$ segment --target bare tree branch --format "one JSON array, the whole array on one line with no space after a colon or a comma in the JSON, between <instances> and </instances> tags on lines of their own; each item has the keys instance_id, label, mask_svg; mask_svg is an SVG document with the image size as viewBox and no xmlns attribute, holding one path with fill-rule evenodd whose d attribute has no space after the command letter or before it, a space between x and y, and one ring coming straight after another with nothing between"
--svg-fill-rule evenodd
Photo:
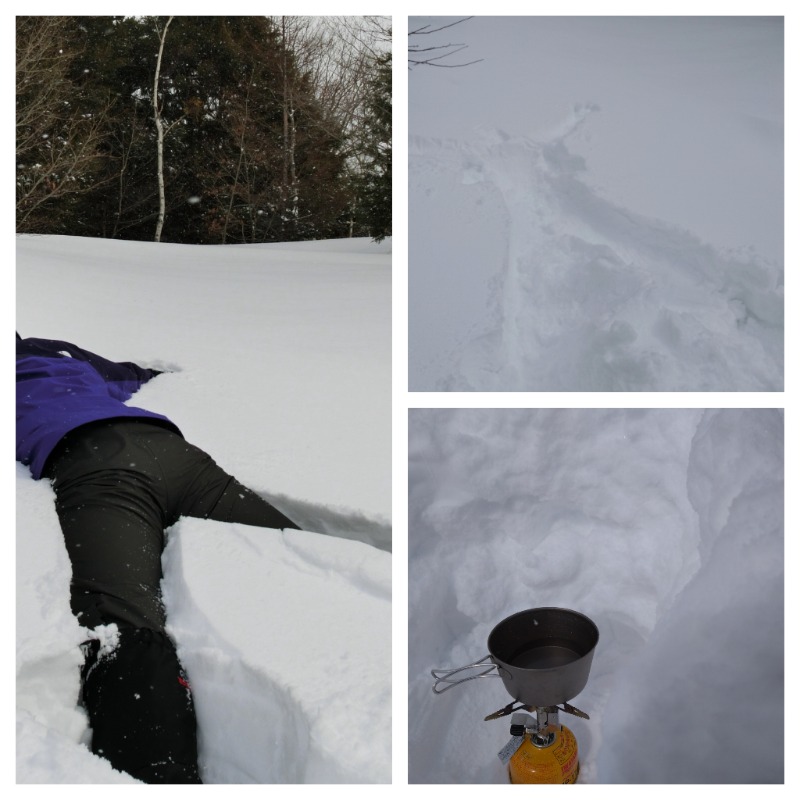
<instances>
[{"instance_id":1,"label":"bare tree branch","mask_svg":"<svg viewBox=\"0 0 800 800\"><path fill-rule=\"evenodd\" d=\"M438 45L423 46L410 43L408 49L409 56L408 60L409 68L422 65L449 68L458 68L478 63L484 59L477 59L462 63L440 63L467 48L465 43L450 43ZM409 36L425 36L435 34L469 20L474 17L464 17L453 22L435 27L424 25L409 32ZM437 55L418 57L425 53L439 53Z\"/></svg>"},{"instance_id":2,"label":"bare tree branch","mask_svg":"<svg viewBox=\"0 0 800 800\"><path fill-rule=\"evenodd\" d=\"M450 23L442 25L436 28L432 28L429 24L410 32L409 35L425 35L439 32L462 23L463 22L473 19L475 17L469 16L470 17L465 17Z\"/></svg>"},{"instance_id":3,"label":"bare tree branch","mask_svg":"<svg viewBox=\"0 0 800 800\"><path fill-rule=\"evenodd\" d=\"M73 87L68 71L80 51L74 47L68 34L69 17L17 17L16 68L16 147L17 175L16 186L17 230L33 232L52 225L53 210L58 201L91 191L103 182L98 176L98 168L107 157L101 150L104 141L109 103L82 114L76 107Z\"/></svg>"}]
</instances>

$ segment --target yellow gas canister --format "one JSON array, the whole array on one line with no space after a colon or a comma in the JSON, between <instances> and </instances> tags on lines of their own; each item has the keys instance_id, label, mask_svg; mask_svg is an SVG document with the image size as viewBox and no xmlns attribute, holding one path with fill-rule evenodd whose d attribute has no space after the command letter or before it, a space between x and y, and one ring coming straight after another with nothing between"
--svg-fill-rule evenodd
<instances>
[{"instance_id":1,"label":"yellow gas canister","mask_svg":"<svg viewBox=\"0 0 800 800\"><path fill-rule=\"evenodd\" d=\"M531 784L554 783L576 783L579 772L578 750L576 738L568 727L561 725L556 731L552 742L545 747L534 744L531 733L526 733L521 744L508 763L509 774L511 783L527 783Z\"/></svg>"}]
</instances>

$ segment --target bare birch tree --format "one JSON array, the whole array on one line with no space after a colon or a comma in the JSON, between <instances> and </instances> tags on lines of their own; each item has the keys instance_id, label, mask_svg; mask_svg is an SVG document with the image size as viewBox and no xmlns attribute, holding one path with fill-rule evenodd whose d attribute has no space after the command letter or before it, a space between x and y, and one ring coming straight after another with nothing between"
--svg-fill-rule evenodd
<instances>
[{"instance_id":1,"label":"bare birch tree","mask_svg":"<svg viewBox=\"0 0 800 800\"><path fill-rule=\"evenodd\" d=\"M299 190L296 169L296 127L294 97L294 75L289 71L290 55L295 45L295 27L287 20L299 18L288 18L284 16L281 19L281 32L283 49L281 58L283 87L283 163L281 213L285 217L288 211L291 221L295 222L298 216Z\"/></svg>"},{"instance_id":2,"label":"bare birch tree","mask_svg":"<svg viewBox=\"0 0 800 800\"><path fill-rule=\"evenodd\" d=\"M152 102L153 106L153 115L157 133L157 172L159 195L159 210L155 235L155 241L160 242L165 216L165 196L163 151L164 135L164 125L159 105L159 85L162 57L168 28L174 17L170 16L159 36L159 48L155 72Z\"/></svg>"}]
</instances>

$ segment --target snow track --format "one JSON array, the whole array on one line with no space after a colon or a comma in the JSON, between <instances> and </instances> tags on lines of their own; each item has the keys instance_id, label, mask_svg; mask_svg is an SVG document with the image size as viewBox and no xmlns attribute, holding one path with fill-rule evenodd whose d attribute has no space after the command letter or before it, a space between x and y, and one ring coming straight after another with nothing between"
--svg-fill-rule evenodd
<instances>
[{"instance_id":1,"label":"snow track","mask_svg":"<svg viewBox=\"0 0 800 800\"><path fill-rule=\"evenodd\" d=\"M751 252L723 253L688 232L608 202L584 181L585 162L568 149L566 141L598 107L581 104L541 142L485 128L466 141L410 137L410 383L413 390L708 391L778 390L782 389L783 269Z\"/></svg>"}]
</instances>

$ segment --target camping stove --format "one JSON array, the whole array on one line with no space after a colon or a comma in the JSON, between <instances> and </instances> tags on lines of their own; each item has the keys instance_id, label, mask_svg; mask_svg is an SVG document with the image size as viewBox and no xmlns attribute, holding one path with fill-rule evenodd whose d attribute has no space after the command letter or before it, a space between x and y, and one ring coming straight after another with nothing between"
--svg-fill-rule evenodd
<instances>
[{"instance_id":1,"label":"camping stove","mask_svg":"<svg viewBox=\"0 0 800 800\"><path fill-rule=\"evenodd\" d=\"M449 670L432 670L434 693L439 694L459 684L478 678L500 677L514 701L486 717L487 721L511 715L511 739L498 755L507 767L511 783L575 783L579 773L577 740L571 730L560 722L559 712L589 719L588 715L566 702L581 692L586 684L599 633L596 626L588 617L571 610L556 608L536 608L516 613L498 623L488 637L489 654L478 662ZM461 677L453 676L474 671Z\"/></svg>"}]
</instances>

